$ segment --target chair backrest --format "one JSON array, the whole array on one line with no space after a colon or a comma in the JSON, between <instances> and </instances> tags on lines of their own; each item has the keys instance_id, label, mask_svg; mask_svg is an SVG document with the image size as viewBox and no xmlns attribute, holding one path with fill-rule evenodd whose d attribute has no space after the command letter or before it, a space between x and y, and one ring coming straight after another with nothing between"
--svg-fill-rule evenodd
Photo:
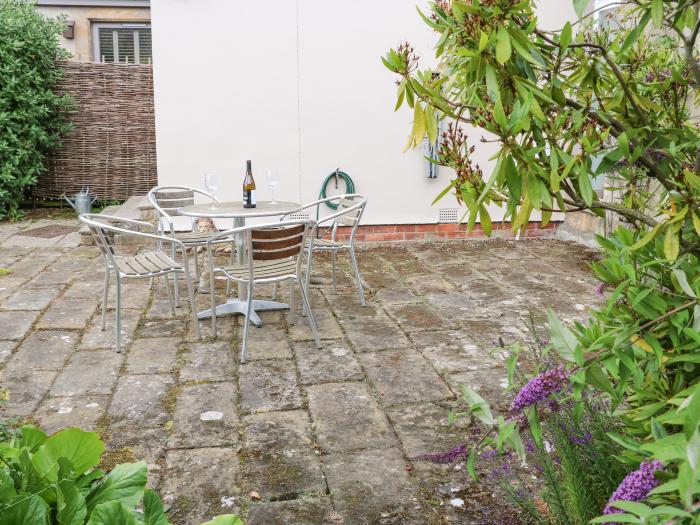
<instances>
[{"instance_id":1,"label":"chair backrest","mask_svg":"<svg viewBox=\"0 0 700 525\"><path fill-rule=\"evenodd\" d=\"M250 229L250 240L249 251L252 260L272 260L285 259L299 255L305 244L305 237L312 221L287 221L273 227L259 228L254 228Z\"/></svg>"},{"instance_id":2,"label":"chair backrest","mask_svg":"<svg viewBox=\"0 0 700 525\"><path fill-rule=\"evenodd\" d=\"M219 202L217 198L205 191L195 188L183 186L159 186L151 189L148 193L148 199L161 216L169 217L176 216L180 216L182 208L195 204L195 194L204 196L215 202Z\"/></svg>"}]
</instances>

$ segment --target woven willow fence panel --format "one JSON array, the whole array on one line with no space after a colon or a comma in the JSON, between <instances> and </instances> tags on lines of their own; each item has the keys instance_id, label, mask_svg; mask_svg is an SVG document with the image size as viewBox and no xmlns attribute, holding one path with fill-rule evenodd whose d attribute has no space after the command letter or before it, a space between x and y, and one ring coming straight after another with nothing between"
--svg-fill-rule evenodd
<instances>
[{"instance_id":1,"label":"woven willow fence panel","mask_svg":"<svg viewBox=\"0 0 700 525\"><path fill-rule=\"evenodd\" d=\"M144 194L157 183L152 67L148 65L128 65L76 62L61 63L65 73L58 90L69 95L75 100L70 116L74 128L62 138L62 145L48 159L46 172L40 178L32 194L39 198L60 198L64 192L71 196L87 186L101 199L125 199L134 195Z\"/></svg>"}]
</instances>

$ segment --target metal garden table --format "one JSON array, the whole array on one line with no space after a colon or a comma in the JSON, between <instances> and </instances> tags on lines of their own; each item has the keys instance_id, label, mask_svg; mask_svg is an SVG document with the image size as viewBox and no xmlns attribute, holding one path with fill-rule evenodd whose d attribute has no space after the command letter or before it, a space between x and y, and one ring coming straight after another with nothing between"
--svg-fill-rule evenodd
<instances>
[{"instance_id":1,"label":"metal garden table","mask_svg":"<svg viewBox=\"0 0 700 525\"><path fill-rule=\"evenodd\" d=\"M299 203L259 201L256 208L244 208L241 201L215 203L213 208L211 203L193 205L182 208L180 213L186 216L216 219L234 219L233 228L244 227L247 218L271 217L283 215L300 208ZM226 303L216 306L216 316L228 314L246 314L247 304L244 285L239 282L237 297L228 298ZM289 304L268 300L253 300L253 310L248 317L250 321L258 327L262 326L262 322L257 312L264 311L289 309ZM237 252L237 263L242 265L245 261L242 247L244 240L242 234L238 234L236 238ZM198 319L210 318L212 314L211 308L198 313Z\"/></svg>"}]
</instances>

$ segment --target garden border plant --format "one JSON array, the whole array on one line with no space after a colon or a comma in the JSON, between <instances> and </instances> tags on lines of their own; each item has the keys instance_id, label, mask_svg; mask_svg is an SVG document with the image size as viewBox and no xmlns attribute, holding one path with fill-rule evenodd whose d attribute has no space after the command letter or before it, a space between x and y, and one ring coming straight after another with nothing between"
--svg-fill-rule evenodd
<instances>
[{"instance_id":1,"label":"garden border plant","mask_svg":"<svg viewBox=\"0 0 700 525\"><path fill-rule=\"evenodd\" d=\"M16 0L0 0L0 220L21 218L20 206L28 189L35 184L39 175L45 168L45 157L50 150L58 146L61 134L70 128L65 116L70 100L67 96L56 94L53 90L63 73L56 61L69 57L69 53L59 45L59 35L64 31L64 20L47 18L37 11L34 1Z\"/></svg>"},{"instance_id":2,"label":"garden border plant","mask_svg":"<svg viewBox=\"0 0 700 525\"><path fill-rule=\"evenodd\" d=\"M558 355L558 364L539 369L532 379L511 384L522 388L510 413L495 417L484 400L470 388L463 390L473 414L486 427L482 439L463 447L471 473L485 448L503 452L509 448L525 461L527 456L522 436L528 436L540 450L557 417L548 406L553 399L571 406L578 425L584 421L585 405L592 397L617 428L607 435L622 451L609 459L629 473L592 522L663 524L700 523L700 303L700 134L694 113L700 99L700 63L696 45L700 31L700 0L619 0L617 16L605 24L595 24L596 12L586 12L588 0L574 0L578 20L552 32L538 27L534 0L435 0L420 17L437 33L437 67L422 69L412 46L406 42L383 57L384 65L399 75L397 111L405 102L415 115L406 149L418 146L427 134L430 141L440 140L438 163L454 169L455 177L435 201L450 194L467 207L466 227L472 229L478 219L487 235L492 231L491 207L499 206L515 231L524 228L536 211L546 224L553 213L588 210L602 217L614 213L624 224L608 238L599 238L605 258L592 266L608 297L605 305L593 311L589 323L567 326L550 310L551 349ZM467 136L470 129L479 128L500 145L493 171L485 177L473 158L474 147ZM541 523L577 523L570 508L556 509L549 504L540 510ZM598 197L591 181L602 176L619 197L613 202ZM506 362L510 379L517 377L518 361L515 355ZM447 120L446 131L438 138L438 121Z\"/></svg>"}]
</instances>

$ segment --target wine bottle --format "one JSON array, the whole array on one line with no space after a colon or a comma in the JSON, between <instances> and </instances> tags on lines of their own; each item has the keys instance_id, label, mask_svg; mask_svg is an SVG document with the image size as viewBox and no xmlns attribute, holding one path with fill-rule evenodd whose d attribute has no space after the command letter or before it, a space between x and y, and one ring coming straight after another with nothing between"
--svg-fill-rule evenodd
<instances>
[{"instance_id":1,"label":"wine bottle","mask_svg":"<svg viewBox=\"0 0 700 525\"><path fill-rule=\"evenodd\" d=\"M245 177L243 183L243 204L244 208L256 208L256 187L254 179L252 173L251 161L249 159L247 162L247 167Z\"/></svg>"}]
</instances>

